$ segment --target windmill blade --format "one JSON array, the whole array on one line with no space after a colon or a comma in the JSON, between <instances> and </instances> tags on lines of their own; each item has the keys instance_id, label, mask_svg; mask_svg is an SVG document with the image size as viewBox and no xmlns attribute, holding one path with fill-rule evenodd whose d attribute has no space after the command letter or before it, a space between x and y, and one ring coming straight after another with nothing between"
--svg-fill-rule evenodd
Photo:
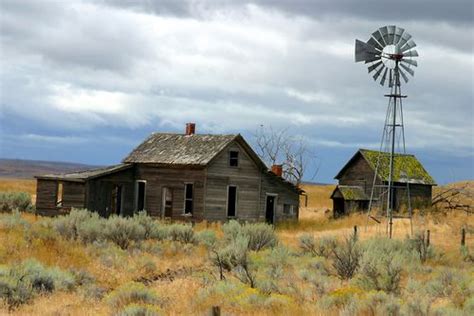
<instances>
[{"instance_id":1,"label":"windmill blade","mask_svg":"<svg viewBox=\"0 0 474 316\"><path fill-rule=\"evenodd\" d=\"M409 33L405 32L402 35L400 40L398 44L399 44L400 47L404 46L411 38L412 37Z\"/></svg>"},{"instance_id":2,"label":"windmill blade","mask_svg":"<svg viewBox=\"0 0 474 316\"><path fill-rule=\"evenodd\" d=\"M388 40L388 27L386 26L379 28L379 31L381 34L385 44L385 46L390 45L389 41Z\"/></svg>"},{"instance_id":3,"label":"windmill blade","mask_svg":"<svg viewBox=\"0 0 474 316\"><path fill-rule=\"evenodd\" d=\"M394 44L394 39L396 27L395 25L390 25L392 26L387 26L388 31L388 35L387 36L389 45L392 44Z\"/></svg>"},{"instance_id":4,"label":"windmill blade","mask_svg":"<svg viewBox=\"0 0 474 316\"><path fill-rule=\"evenodd\" d=\"M399 70L399 74L401 75L405 82L406 83L408 82L408 78L404 72L400 69Z\"/></svg>"},{"instance_id":5,"label":"windmill blade","mask_svg":"<svg viewBox=\"0 0 474 316\"><path fill-rule=\"evenodd\" d=\"M409 51L405 53L403 53L403 57L417 57L419 56L416 50L411 50L413 51Z\"/></svg>"},{"instance_id":6,"label":"windmill blade","mask_svg":"<svg viewBox=\"0 0 474 316\"><path fill-rule=\"evenodd\" d=\"M404 62L413 66L417 67L417 62L415 60L409 59L403 59L401 60L402 64Z\"/></svg>"},{"instance_id":7,"label":"windmill blade","mask_svg":"<svg viewBox=\"0 0 474 316\"><path fill-rule=\"evenodd\" d=\"M399 45L400 47L399 43L402 37L402 35L405 30L403 28L397 27L396 28L394 38L394 45Z\"/></svg>"},{"instance_id":8,"label":"windmill blade","mask_svg":"<svg viewBox=\"0 0 474 316\"><path fill-rule=\"evenodd\" d=\"M368 73L370 73L378 67L384 62L381 61L379 61L375 63L368 67Z\"/></svg>"},{"instance_id":9,"label":"windmill blade","mask_svg":"<svg viewBox=\"0 0 474 316\"><path fill-rule=\"evenodd\" d=\"M382 64L382 68L381 66L374 75L373 78L376 82L378 78L383 70L386 69L385 65Z\"/></svg>"},{"instance_id":10,"label":"windmill blade","mask_svg":"<svg viewBox=\"0 0 474 316\"><path fill-rule=\"evenodd\" d=\"M382 52L383 48L383 47L377 40L372 37L367 41L367 44L372 46L377 50L381 52Z\"/></svg>"},{"instance_id":11,"label":"windmill blade","mask_svg":"<svg viewBox=\"0 0 474 316\"><path fill-rule=\"evenodd\" d=\"M414 76L414 71L402 63L400 64L399 65L412 76Z\"/></svg>"},{"instance_id":12,"label":"windmill blade","mask_svg":"<svg viewBox=\"0 0 474 316\"><path fill-rule=\"evenodd\" d=\"M404 52L412 48L416 47L416 43L412 40L408 41L405 45L401 47L401 52Z\"/></svg>"},{"instance_id":13,"label":"windmill blade","mask_svg":"<svg viewBox=\"0 0 474 316\"><path fill-rule=\"evenodd\" d=\"M356 39L355 46L355 62L365 61L367 63L368 59L370 61L376 60L382 58L379 56L377 56L381 53L378 51L372 46L368 44Z\"/></svg>"},{"instance_id":14,"label":"windmill blade","mask_svg":"<svg viewBox=\"0 0 474 316\"><path fill-rule=\"evenodd\" d=\"M371 34L371 38L372 36L382 47L386 46L386 45L380 32L379 31L379 30L376 31Z\"/></svg>"},{"instance_id":15,"label":"windmill blade","mask_svg":"<svg viewBox=\"0 0 474 316\"><path fill-rule=\"evenodd\" d=\"M384 72L382 76L382 78L380 82L381 85L383 86L385 82L386 77L388 69L385 67L383 68L385 68Z\"/></svg>"}]
</instances>

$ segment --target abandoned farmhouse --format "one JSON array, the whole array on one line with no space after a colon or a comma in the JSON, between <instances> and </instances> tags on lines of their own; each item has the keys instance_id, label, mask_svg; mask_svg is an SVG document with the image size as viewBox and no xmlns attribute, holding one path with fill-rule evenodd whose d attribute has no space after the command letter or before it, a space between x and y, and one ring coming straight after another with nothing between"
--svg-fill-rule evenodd
<instances>
[{"instance_id":1,"label":"abandoned farmhouse","mask_svg":"<svg viewBox=\"0 0 474 316\"><path fill-rule=\"evenodd\" d=\"M375 177L375 187L373 197L374 207L382 207L386 203L383 186L387 185L389 177L389 166L390 158L388 153L381 153L377 151L363 149L359 149L351 159L350 159L334 178L338 180L338 184L331 196L333 203L334 216L338 216L349 213L356 210L368 210L374 178L377 168L377 177ZM432 191L432 186L437 184L414 155L402 154L396 154L394 158L394 166L393 170L394 188L392 204L395 211L407 206L408 194L407 190L409 190L411 206L415 208L431 205Z\"/></svg>"},{"instance_id":2,"label":"abandoned farmhouse","mask_svg":"<svg viewBox=\"0 0 474 316\"><path fill-rule=\"evenodd\" d=\"M38 214L47 215L54 215L66 213L72 208L86 208L97 212L103 216L114 214L126 216L138 211L145 210L149 215L162 218L183 219L194 221L206 220L211 221L224 221L230 218L236 218L249 221L266 221L270 223L286 219L298 219L300 189L282 178L282 166L272 166L270 171L241 135L207 135L195 133L195 124L187 123L185 134L153 133L117 165L104 168L73 173L36 176L37 182L37 194L36 209Z\"/></svg>"}]
</instances>

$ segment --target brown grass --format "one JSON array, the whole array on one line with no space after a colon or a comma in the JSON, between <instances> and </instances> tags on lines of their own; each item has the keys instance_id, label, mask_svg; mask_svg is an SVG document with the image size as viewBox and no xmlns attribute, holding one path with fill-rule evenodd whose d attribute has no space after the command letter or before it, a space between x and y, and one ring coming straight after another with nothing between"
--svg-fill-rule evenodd
<instances>
[{"instance_id":1,"label":"brown grass","mask_svg":"<svg viewBox=\"0 0 474 316\"><path fill-rule=\"evenodd\" d=\"M0 192L26 192L32 195L36 194L36 180L32 179L25 179L5 178L0 178Z\"/></svg>"}]
</instances>

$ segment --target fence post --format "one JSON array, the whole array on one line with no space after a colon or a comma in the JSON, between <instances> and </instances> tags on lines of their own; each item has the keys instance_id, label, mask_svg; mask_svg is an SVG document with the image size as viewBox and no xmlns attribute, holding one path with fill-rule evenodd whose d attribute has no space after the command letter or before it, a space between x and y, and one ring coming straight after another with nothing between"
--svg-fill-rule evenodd
<instances>
[{"instance_id":1,"label":"fence post","mask_svg":"<svg viewBox=\"0 0 474 316\"><path fill-rule=\"evenodd\" d=\"M461 246L465 246L465 241L466 233L465 228L462 228L461 231Z\"/></svg>"},{"instance_id":2,"label":"fence post","mask_svg":"<svg viewBox=\"0 0 474 316\"><path fill-rule=\"evenodd\" d=\"M427 230L426 243L426 247L429 247L430 245L430 230Z\"/></svg>"},{"instance_id":3,"label":"fence post","mask_svg":"<svg viewBox=\"0 0 474 316\"><path fill-rule=\"evenodd\" d=\"M357 235L358 229L356 224L353 228L354 230L354 240L357 240Z\"/></svg>"},{"instance_id":4,"label":"fence post","mask_svg":"<svg viewBox=\"0 0 474 316\"><path fill-rule=\"evenodd\" d=\"M221 315L221 311L220 306L212 306L211 315L214 316L219 316Z\"/></svg>"}]
</instances>

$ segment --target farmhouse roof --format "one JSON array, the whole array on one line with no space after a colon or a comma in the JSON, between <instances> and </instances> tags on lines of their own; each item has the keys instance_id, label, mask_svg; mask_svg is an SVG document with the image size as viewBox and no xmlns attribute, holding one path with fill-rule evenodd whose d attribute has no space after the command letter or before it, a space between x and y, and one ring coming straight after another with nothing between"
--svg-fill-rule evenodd
<instances>
[{"instance_id":1,"label":"farmhouse roof","mask_svg":"<svg viewBox=\"0 0 474 316\"><path fill-rule=\"evenodd\" d=\"M82 182L98 177L113 173L119 171L127 169L133 166L131 164L117 164L119 165L114 165L106 167L75 172L56 174L50 174L35 176L35 178L39 179L68 181L77 182Z\"/></svg>"},{"instance_id":2,"label":"farmhouse roof","mask_svg":"<svg viewBox=\"0 0 474 316\"><path fill-rule=\"evenodd\" d=\"M431 185L436 185L434 180L415 156L410 154L395 154L394 158L393 177L393 182ZM372 170L377 170L378 177L383 181L388 181L390 169L390 154L388 153L365 149L359 149L358 151L341 170L336 176L335 179L340 179L347 168L360 156L365 159Z\"/></svg>"},{"instance_id":3,"label":"farmhouse roof","mask_svg":"<svg viewBox=\"0 0 474 316\"><path fill-rule=\"evenodd\" d=\"M338 185L333 192L331 196L331 198L333 198L336 192L339 191L344 199L345 200L361 201L365 201L369 200L368 196L365 194L364 189L363 187L358 186Z\"/></svg>"},{"instance_id":4,"label":"farmhouse roof","mask_svg":"<svg viewBox=\"0 0 474 316\"><path fill-rule=\"evenodd\" d=\"M222 135L196 134L188 135L182 134L160 133L153 133L127 156L122 163L149 163L165 165L187 165L206 166L223 150L234 141L238 142L246 151L257 164L257 165L266 169L265 165L246 142L240 134Z\"/></svg>"}]
</instances>

